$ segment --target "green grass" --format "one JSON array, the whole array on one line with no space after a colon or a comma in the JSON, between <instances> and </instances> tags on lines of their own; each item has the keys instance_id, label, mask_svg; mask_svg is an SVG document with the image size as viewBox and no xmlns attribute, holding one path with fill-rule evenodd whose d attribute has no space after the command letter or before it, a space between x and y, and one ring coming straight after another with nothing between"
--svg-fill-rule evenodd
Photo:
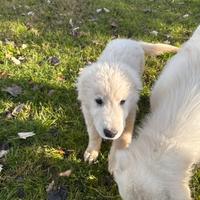
<instances>
[{"instance_id":1,"label":"green grass","mask_svg":"<svg viewBox=\"0 0 200 200\"><path fill-rule=\"evenodd\" d=\"M67 187L69 200L111 199L120 200L116 185L107 171L107 157L110 144L104 143L97 163L90 166L83 162L83 154L87 144L87 134L77 97L75 83L79 69L89 62L96 60L106 43L114 37L129 37L141 40L159 42L170 40L172 44L179 45L186 40L199 23L200 19L199 9L200 5L199 0L120 0L51 0L51 4L45 0L9 0L1 1L0 8L0 142L9 142L11 147L8 155L0 161L4 166L0 176L0 200L19 200L19 190L24 190L26 200L43 200L47 198L46 187L53 179L56 185ZM144 89L141 95L141 100L139 104L140 112L137 124L149 108L148 99L151 87L162 67L171 56L170 53L156 58L148 58L144 76ZM192 193L195 200L200 200L200 171L196 169L191 185ZM23 90L19 96L13 97L1 90L1 89L14 84L21 86ZM12 109L20 103L26 104L23 111L13 119L5 117L5 111ZM37 135L24 141L17 138L17 133L22 131L34 131ZM58 177L58 173L72 168L73 172L70 177ZM60 65L52 66L48 60L52 55L60 59ZM80 27L77 34L71 35L70 17L76 27ZM20 55L25 58L20 65L16 65L12 62L11 57L19 58ZM97 14L96 9L104 7L108 8L110 12ZM63 156L61 149L70 150L67 155ZM158 31L158 37L149 33L154 30ZM34 11L34 15L27 15L29 11ZM114 21L118 27L110 26ZM183 18L186 13L190 17ZM23 44L28 45L25 49ZM53 91L50 96L49 91Z\"/></svg>"}]
</instances>

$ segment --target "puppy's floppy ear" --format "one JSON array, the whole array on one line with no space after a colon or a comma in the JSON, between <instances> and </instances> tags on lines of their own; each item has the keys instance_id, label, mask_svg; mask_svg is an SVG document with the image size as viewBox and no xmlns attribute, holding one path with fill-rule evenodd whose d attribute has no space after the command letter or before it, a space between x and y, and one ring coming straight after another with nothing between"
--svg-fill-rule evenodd
<instances>
[{"instance_id":1,"label":"puppy's floppy ear","mask_svg":"<svg viewBox=\"0 0 200 200\"><path fill-rule=\"evenodd\" d=\"M79 73L79 75L76 82L76 86L78 93L78 100L80 100L81 101L83 96L85 96L85 93L88 87L90 87L91 83L91 81L89 84L89 80L91 80L93 71L92 69L92 65L89 65L84 68L80 68Z\"/></svg>"},{"instance_id":2,"label":"puppy's floppy ear","mask_svg":"<svg viewBox=\"0 0 200 200\"><path fill-rule=\"evenodd\" d=\"M78 77L76 81L76 88L78 92L78 100L81 100L82 87L85 77L85 75L87 71L87 66L84 68L80 68L79 70Z\"/></svg>"}]
</instances>

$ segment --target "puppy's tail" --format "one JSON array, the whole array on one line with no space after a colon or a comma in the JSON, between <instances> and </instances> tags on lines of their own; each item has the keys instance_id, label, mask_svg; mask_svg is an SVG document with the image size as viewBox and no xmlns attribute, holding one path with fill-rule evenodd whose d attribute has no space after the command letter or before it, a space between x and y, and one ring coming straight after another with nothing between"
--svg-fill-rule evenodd
<instances>
[{"instance_id":1,"label":"puppy's tail","mask_svg":"<svg viewBox=\"0 0 200 200\"><path fill-rule=\"evenodd\" d=\"M179 48L171 45L161 43L151 44L153 43L140 42L141 45L146 55L154 56L164 54L162 53L171 52L176 52L180 49Z\"/></svg>"}]
</instances>

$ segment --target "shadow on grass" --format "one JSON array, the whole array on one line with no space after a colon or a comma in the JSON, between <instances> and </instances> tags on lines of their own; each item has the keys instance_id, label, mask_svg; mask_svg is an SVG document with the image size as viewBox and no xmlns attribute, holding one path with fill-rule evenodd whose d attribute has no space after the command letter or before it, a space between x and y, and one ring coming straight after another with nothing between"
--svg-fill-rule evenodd
<instances>
[{"instance_id":1,"label":"shadow on grass","mask_svg":"<svg viewBox=\"0 0 200 200\"><path fill-rule=\"evenodd\" d=\"M3 114L0 117L0 141L8 141L12 145L11 151L5 164L5 168L2 172L0 179L0 198L9 199L15 198L17 189L22 183L18 182L17 178L21 176L25 179L23 183L26 187L27 195L33 197L32 199L45 199L45 196L33 196L40 192L38 195L45 194L44 188L54 178L58 184L63 184L69 186L70 194L70 199L109 199L107 196L99 195L98 190L107 194L111 193L116 194L116 188L107 171L107 163L106 159L108 151L108 145L103 145L103 153L100 157L100 162L93 166L89 166L82 162L82 156L87 144L87 135L83 120L76 97L76 92L74 87L64 85L56 86L41 82L34 82L31 80L23 78L15 79L10 77L0 80L0 89L15 84L21 86L23 90L22 94L15 98L9 95L4 92L0 91L0 101L4 103L4 107L12 108L20 103L26 103L24 111L15 118L9 119ZM86 0L74 0L72 4L70 0L56 0L49 4L45 1L31 0L13 0L11 1L5 1L0 6L0 39L3 41L7 38L19 45L26 43L44 54L48 51L60 51L65 52L67 46L78 51L90 46L99 53L108 39L115 37L129 37L146 40L163 41L169 39L167 35L172 35L171 43L181 43L187 39L191 31L199 22L199 13L200 1L175 1L165 0L159 1L133 0L121 0L112 1L102 0L98 1ZM45 149L72 149L74 153L63 159L59 159L51 154L48 158ZM148 97L144 95L139 104L140 108L138 122L148 111ZM16 139L16 133L23 131L33 131L37 134L32 138L25 140ZM58 179L57 174L61 171L65 170L72 167L74 174L71 178L67 179L62 178ZM80 30L73 36L71 35L72 27L68 24L71 17L75 27L80 27ZM96 13L96 9L104 7L110 9L111 13ZM87 62L87 54L84 55L80 54L80 59L83 63ZM149 34L153 30L157 30L159 33L157 37ZM188 18L182 18L186 13L190 14ZM48 44L49 48L46 51L44 44ZM72 73L65 69L66 75ZM77 76L77 72L73 72L73 76ZM91 59L96 59L96 53ZM96 47L94 43L101 43ZM116 26L111 25L114 21ZM48 92L55 91L50 95ZM13 191L13 196L9 196ZM94 188L98 188L97 192Z\"/></svg>"},{"instance_id":2,"label":"shadow on grass","mask_svg":"<svg viewBox=\"0 0 200 200\"><path fill-rule=\"evenodd\" d=\"M99 194L96 194L95 188L100 187L107 193L112 190L113 194L117 194L116 188L114 182L108 173L107 168L106 159L103 155L99 157L99 162L91 166L83 162L83 155L87 142L87 135L82 116L77 112L80 112L78 103L76 99L76 92L74 88L68 89L62 87L54 86L42 83L35 83L25 79L15 80L10 78L0 79L0 88L13 85L13 84L22 87L22 94L16 97L13 97L5 92L0 91L1 101L4 102L10 101L17 105L22 102L26 105L22 112L19 116L8 119L3 111L0 115L0 125L1 129L0 138L0 143L9 143L11 148L6 160L1 162L4 166L4 170L1 172L0 183L2 199L4 191L6 199L10 195L10 199L17 197L18 188L25 187L26 195L31 196L33 192L29 186L34 187L35 191L41 190L40 187L44 189L53 179L56 185L66 185L72 196L71 199L75 197L71 194L81 193L93 195L99 196L99 199L106 199ZM54 121L54 116L49 120L34 118L44 107L51 107L53 112L56 116L57 121ZM17 137L17 132L34 131L36 135L23 141ZM73 173L72 177L67 179L57 176L62 171L67 169L72 169ZM103 144L103 153L108 154L108 146ZM12 191L7 191L7 186L12 186ZM33 199L41 198L45 199L45 196L38 196ZM48 95L49 91L56 91L50 96ZM34 86L38 86L37 90L33 91ZM25 111L26 117L22 118ZM102 170L95 170L100 167ZM84 199L90 199L88 196ZM45 195L45 190L42 195ZM64 150L64 156L62 153ZM104 175L102 178L102 172Z\"/></svg>"},{"instance_id":3,"label":"shadow on grass","mask_svg":"<svg viewBox=\"0 0 200 200\"><path fill-rule=\"evenodd\" d=\"M54 125L55 123L57 127L63 127L63 130L67 130L71 133L73 129L76 133L77 128L79 129L79 133L83 131L83 118L76 112L80 112L80 111L75 88L69 89L62 87L55 86L43 83L37 83L25 79L15 80L10 78L0 79L0 85L1 89L14 85L20 86L22 89L22 93L16 97L11 96L11 95L4 91L0 91L1 101L4 102L12 102L12 106L7 108L1 115L0 122L5 125L6 123L6 129L1 130L1 133L6 133L0 135L6 138L6 134L9 130L10 134L13 134L11 129L9 129L9 126L22 131L28 130L29 131L44 132L49 131L46 129ZM16 105L20 105L18 104L23 103L26 105L19 121L18 117L14 117L10 119L6 116L6 111L10 110L12 111ZM45 111L48 114L45 117ZM40 112L41 116L38 116Z\"/></svg>"}]
</instances>

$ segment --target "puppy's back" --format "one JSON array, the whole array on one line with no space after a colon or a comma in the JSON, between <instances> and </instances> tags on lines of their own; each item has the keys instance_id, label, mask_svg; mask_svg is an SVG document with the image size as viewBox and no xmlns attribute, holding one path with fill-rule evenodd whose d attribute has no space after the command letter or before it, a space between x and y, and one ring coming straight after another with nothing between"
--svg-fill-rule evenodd
<instances>
[{"instance_id":1,"label":"puppy's back","mask_svg":"<svg viewBox=\"0 0 200 200\"><path fill-rule=\"evenodd\" d=\"M123 63L136 70L137 70L137 72L142 74L144 69L144 51L142 47L139 42L129 39L114 39L108 43L106 47L100 56L98 61L102 62L119 63Z\"/></svg>"},{"instance_id":2,"label":"puppy's back","mask_svg":"<svg viewBox=\"0 0 200 200\"><path fill-rule=\"evenodd\" d=\"M162 130L164 130L165 134L175 139L178 143L183 144L192 150L194 149L200 153L200 86L200 25L190 39L186 42L178 53L172 59L167 65L160 76L153 89L151 97L151 110L154 118L158 117L162 118Z\"/></svg>"}]
</instances>

